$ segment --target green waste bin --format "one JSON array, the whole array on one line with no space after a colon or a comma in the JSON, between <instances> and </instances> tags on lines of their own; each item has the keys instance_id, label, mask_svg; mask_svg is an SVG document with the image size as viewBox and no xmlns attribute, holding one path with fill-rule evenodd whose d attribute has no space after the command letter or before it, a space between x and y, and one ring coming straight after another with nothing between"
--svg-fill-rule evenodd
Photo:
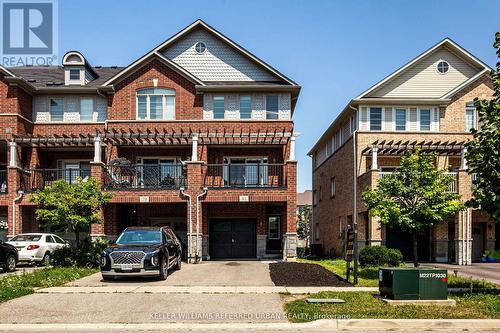
<instances>
[{"instance_id":1,"label":"green waste bin","mask_svg":"<svg viewBox=\"0 0 500 333\"><path fill-rule=\"evenodd\" d=\"M419 268L379 268L379 289L381 296L391 299L398 300L447 300L447 270L441 269Z\"/></svg>"}]
</instances>

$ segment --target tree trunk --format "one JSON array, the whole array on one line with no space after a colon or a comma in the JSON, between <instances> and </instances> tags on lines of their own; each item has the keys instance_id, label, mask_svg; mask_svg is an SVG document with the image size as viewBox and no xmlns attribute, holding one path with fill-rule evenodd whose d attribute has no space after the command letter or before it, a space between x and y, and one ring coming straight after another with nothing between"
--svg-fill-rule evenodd
<instances>
[{"instance_id":1,"label":"tree trunk","mask_svg":"<svg viewBox=\"0 0 500 333\"><path fill-rule=\"evenodd\" d=\"M414 263L414 267L419 267L418 256L418 250L417 237L417 233L415 230L412 235L413 241L413 251Z\"/></svg>"},{"instance_id":2,"label":"tree trunk","mask_svg":"<svg viewBox=\"0 0 500 333\"><path fill-rule=\"evenodd\" d=\"M75 234L75 238L76 248L79 248L80 242L80 230L77 228L74 229Z\"/></svg>"}]
</instances>

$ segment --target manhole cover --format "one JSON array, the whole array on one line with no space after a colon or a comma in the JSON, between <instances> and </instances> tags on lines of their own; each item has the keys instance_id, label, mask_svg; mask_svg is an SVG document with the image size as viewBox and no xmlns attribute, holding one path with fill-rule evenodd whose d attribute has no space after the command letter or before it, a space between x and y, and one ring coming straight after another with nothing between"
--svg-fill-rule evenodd
<instances>
[{"instance_id":1,"label":"manhole cover","mask_svg":"<svg viewBox=\"0 0 500 333\"><path fill-rule=\"evenodd\" d=\"M238 266L241 264L237 262L228 262L230 263L226 263L226 265L231 266Z\"/></svg>"}]
</instances>

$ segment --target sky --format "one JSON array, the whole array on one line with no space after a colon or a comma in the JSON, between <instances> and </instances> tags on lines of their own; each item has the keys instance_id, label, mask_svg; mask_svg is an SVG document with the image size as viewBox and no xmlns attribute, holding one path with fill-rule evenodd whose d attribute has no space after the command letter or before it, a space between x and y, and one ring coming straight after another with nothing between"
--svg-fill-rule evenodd
<instances>
[{"instance_id":1,"label":"sky","mask_svg":"<svg viewBox=\"0 0 500 333\"><path fill-rule=\"evenodd\" d=\"M392 1L348 0L210 0L162 0L81 1L59 0L59 60L69 50L80 50L92 65L111 65L126 66L196 20L201 19L302 86L301 92L294 113L295 130L302 134L297 140L298 178L298 192L311 188L311 160L306 154L350 100L444 38L449 37L493 68L497 60L492 46L495 32L500 30L500 1L440 0Z\"/></svg>"}]
</instances>

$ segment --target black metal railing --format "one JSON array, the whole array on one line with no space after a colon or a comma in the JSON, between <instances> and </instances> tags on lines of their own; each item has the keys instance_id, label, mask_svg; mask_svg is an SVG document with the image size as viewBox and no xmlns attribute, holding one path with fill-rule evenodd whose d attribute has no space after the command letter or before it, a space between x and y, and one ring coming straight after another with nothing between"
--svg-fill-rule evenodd
<instances>
[{"instance_id":1,"label":"black metal railing","mask_svg":"<svg viewBox=\"0 0 500 333\"><path fill-rule=\"evenodd\" d=\"M91 170L88 168L78 169L27 169L23 170L21 178L21 189L26 192L30 192L42 189L50 185L54 182L61 179L69 183L74 183L78 178L85 179L91 177Z\"/></svg>"},{"instance_id":2,"label":"black metal railing","mask_svg":"<svg viewBox=\"0 0 500 333\"><path fill-rule=\"evenodd\" d=\"M186 175L182 164L173 164L171 165L111 165L105 166L104 177L104 185L105 189L178 189L186 186Z\"/></svg>"},{"instance_id":3,"label":"black metal railing","mask_svg":"<svg viewBox=\"0 0 500 333\"><path fill-rule=\"evenodd\" d=\"M3 194L7 194L8 188L7 171L5 170L0 170L0 195Z\"/></svg>"},{"instance_id":4,"label":"black metal railing","mask_svg":"<svg viewBox=\"0 0 500 333\"><path fill-rule=\"evenodd\" d=\"M263 164L209 164L205 166L204 179L204 185L208 187L230 187L237 188L260 187L285 187L285 164Z\"/></svg>"}]
</instances>

